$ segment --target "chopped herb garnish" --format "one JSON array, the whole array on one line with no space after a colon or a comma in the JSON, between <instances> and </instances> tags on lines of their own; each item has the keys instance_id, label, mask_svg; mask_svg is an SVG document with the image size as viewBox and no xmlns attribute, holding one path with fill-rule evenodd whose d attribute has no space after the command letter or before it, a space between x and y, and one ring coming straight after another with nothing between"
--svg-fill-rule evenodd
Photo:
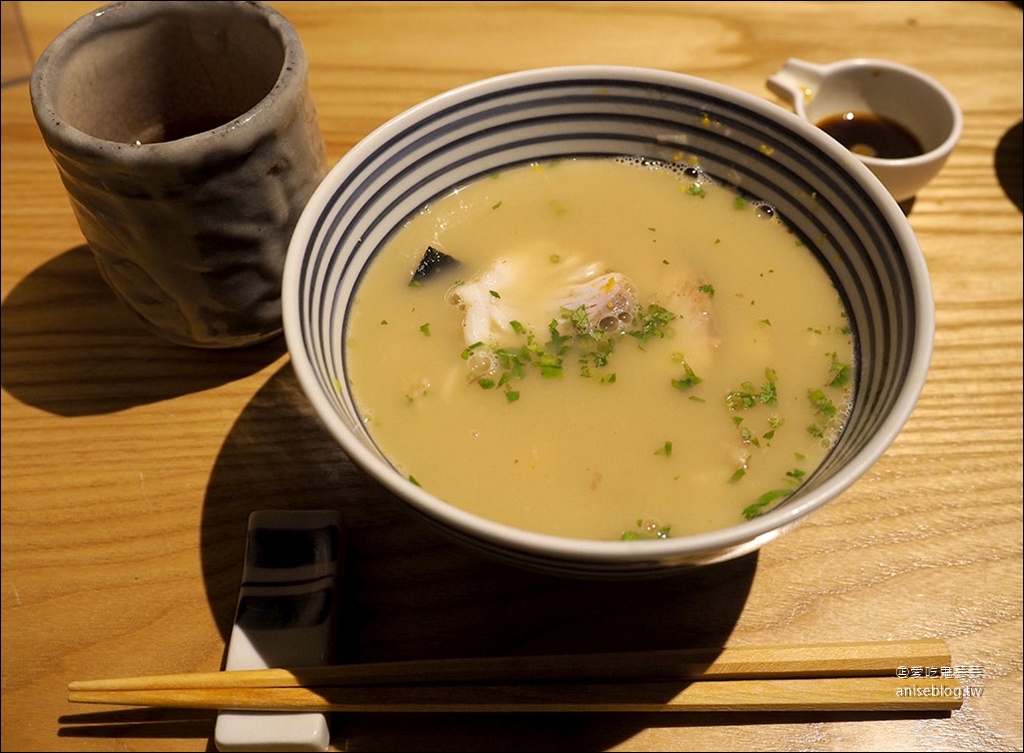
<instances>
[{"instance_id":1,"label":"chopped herb garnish","mask_svg":"<svg viewBox=\"0 0 1024 753\"><path fill-rule=\"evenodd\" d=\"M715 289L713 285L709 284L704 284L699 286L698 290L710 296L710 297L714 297L715 293Z\"/></svg>"},{"instance_id":2,"label":"chopped herb garnish","mask_svg":"<svg viewBox=\"0 0 1024 753\"><path fill-rule=\"evenodd\" d=\"M731 410L748 409L757 404L772 405L777 404L776 383L776 374L772 368L765 368L766 381L760 385L760 389L754 387L751 382L743 382L740 389L726 395L726 402Z\"/></svg>"},{"instance_id":3,"label":"chopped herb garnish","mask_svg":"<svg viewBox=\"0 0 1024 753\"><path fill-rule=\"evenodd\" d=\"M563 372L563 366L561 360L551 356L547 356L541 358L540 367L542 376L548 378L557 378L562 376Z\"/></svg>"},{"instance_id":4,"label":"chopped herb garnish","mask_svg":"<svg viewBox=\"0 0 1024 753\"><path fill-rule=\"evenodd\" d=\"M430 323L425 323L418 329L425 335L429 337L430 335Z\"/></svg>"},{"instance_id":5,"label":"chopped herb garnish","mask_svg":"<svg viewBox=\"0 0 1024 753\"><path fill-rule=\"evenodd\" d=\"M642 520L636 521L636 530L625 531L621 536L622 541L666 539L670 538L670 534L671 526L663 526L656 523L648 523L646 526Z\"/></svg>"},{"instance_id":6,"label":"chopped herb garnish","mask_svg":"<svg viewBox=\"0 0 1024 753\"><path fill-rule=\"evenodd\" d=\"M773 503L787 497L794 492L792 489L776 489L764 493L753 503L744 509L743 514L746 519L750 520L759 516L767 512L767 507Z\"/></svg>"},{"instance_id":7,"label":"chopped herb garnish","mask_svg":"<svg viewBox=\"0 0 1024 753\"><path fill-rule=\"evenodd\" d=\"M656 304L651 304L645 313L639 316L640 328L627 332L627 334L645 343L654 337L665 337L664 330L668 323L676 318L675 314Z\"/></svg>"},{"instance_id":8,"label":"chopped herb garnish","mask_svg":"<svg viewBox=\"0 0 1024 753\"><path fill-rule=\"evenodd\" d=\"M770 368L765 369L766 382L761 384L762 391L758 399L764 404L769 405L773 405L777 403L776 383L777 379L776 372Z\"/></svg>"},{"instance_id":9,"label":"chopped herb garnish","mask_svg":"<svg viewBox=\"0 0 1024 753\"><path fill-rule=\"evenodd\" d=\"M844 387L849 383L851 376L851 366L839 361L836 352L830 353L831 361L831 372L832 378L828 385L829 387L840 388Z\"/></svg>"},{"instance_id":10,"label":"chopped herb garnish","mask_svg":"<svg viewBox=\"0 0 1024 753\"><path fill-rule=\"evenodd\" d=\"M834 416L838 410L834 404L821 389L808 389L808 398L818 414L828 417Z\"/></svg>"},{"instance_id":11,"label":"chopped herb garnish","mask_svg":"<svg viewBox=\"0 0 1024 753\"><path fill-rule=\"evenodd\" d=\"M691 367L683 359L682 364L684 370L685 376L681 378L671 380L672 387L683 391L687 390L695 386L701 382L701 378L696 375Z\"/></svg>"},{"instance_id":12,"label":"chopped herb garnish","mask_svg":"<svg viewBox=\"0 0 1024 753\"><path fill-rule=\"evenodd\" d=\"M667 457L672 455L672 441L666 441L662 447L655 451L654 455L663 455Z\"/></svg>"},{"instance_id":13,"label":"chopped herb garnish","mask_svg":"<svg viewBox=\"0 0 1024 753\"><path fill-rule=\"evenodd\" d=\"M563 309L562 314L567 320L575 333L579 335L590 334L592 330L585 306L581 304L577 309L573 310Z\"/></svg>"},{"instance_id":14,"label":"chopped herb garnish","mask_svg":"<svg viewBox=\"0 0 1024 753\"><path fill-rule=\"evenodd\" d=\"M485 344L481 341L477 341L464 349L461 353L461 357L463 360L467 360L472 356L473 351L483 346Z\"/></svg>"}]
</instances>

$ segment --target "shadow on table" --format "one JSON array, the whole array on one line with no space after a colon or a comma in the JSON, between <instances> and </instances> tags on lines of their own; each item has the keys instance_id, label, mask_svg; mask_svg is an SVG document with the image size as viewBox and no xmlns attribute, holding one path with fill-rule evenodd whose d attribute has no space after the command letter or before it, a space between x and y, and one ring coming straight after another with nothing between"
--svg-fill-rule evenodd
<instances>
[{"instance_id":1,"label":"shadow on table","mask_svg":"<svg viewBox=\"0 0 1024 753\"><path fill-rule=\"evenodd\" d=\"M203 570L213 615L227 641L241 580L249 513L262 509L339 509L347 541L336 651L338 662L596 652L722 646L743 609L756 567L757 554L668 576L627 581L569 579L520 569L466 548L417 518L349 460L313 413L288 363L263 386L236 421L213 468L204 505L201 536ZM370 714L345 714L334 721L335 736L344 735L348 749L419 749L465 743L472 750L549 748L553 738L535 733L537 729L573 729L571 745L600 748L620 742L650 723L625 716L567 718L532 715L527 734L521 714L491 714L471 719L460 718L458 730L430 715L403 714L400 725Z\"/></svg>"},{"instance_id":2,"label":"shadow on table","mask_svg":"<svg viewBox=\"0 0 1024 753\"><path fill-rule=\"evenodd\" d=\"M1024 124L1019 121L1003 135L998 144L994 156L994 164L997 177L1003 190L1019 211L1024 212Z\"/></svg>"},{"instance_id":3,"label":"shadow on table","mask_svg":"<svg viewBox=\"0 0 1024 753\"><path fill-rule=\"evenodd\" d=\"M87 246L80 246L60 254L28 274L3 301L0 322L0 379L5 390L21 402L57 415L72 416L107 414L216 387L259 371L285 353L283 337L252 348L226 351L195 349L167 343L145 330L120 303L102 278Z\"/></svg>"}]
</instances>

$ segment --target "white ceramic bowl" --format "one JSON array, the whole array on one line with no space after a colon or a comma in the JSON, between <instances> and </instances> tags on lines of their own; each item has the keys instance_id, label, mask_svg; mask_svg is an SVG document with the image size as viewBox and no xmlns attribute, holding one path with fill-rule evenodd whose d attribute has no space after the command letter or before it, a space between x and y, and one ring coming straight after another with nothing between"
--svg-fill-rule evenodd
<instances>
[{"instance_id":1,"label":"white ceramic bowl","mask_svg":"<svg viewBox=\"0 0 1024 753\"><path fill-rule=\"evenodd\" d=\"M925 382L934 339L934 303L926 264L913 232L897 203L863 164L831 138L782 107L717 83L667 71L609 66L580 66L523 71L481 81L441 94L402 113L367 136L339 161L316 191L297 226L286 260L283 280L284 330L293 367L312 406L349 457L423 518L467 544L520 566L573 576L635 577L733 558L759 548L847 490L886 451L908 419ZM681 149L698 157L702 170L772 205L826 267L845 299L857 346L857 392L845 430L825 461L782 505L753 520L704 534L649 541L591 541L536 534L492 522L452 506L405 478L388 463L364 428L347 382L343 342L349 304L362 272L388 238L425 204L476 177L525 162L588 154L628 154L666 160Z\"/></svg>"}]
</instances>

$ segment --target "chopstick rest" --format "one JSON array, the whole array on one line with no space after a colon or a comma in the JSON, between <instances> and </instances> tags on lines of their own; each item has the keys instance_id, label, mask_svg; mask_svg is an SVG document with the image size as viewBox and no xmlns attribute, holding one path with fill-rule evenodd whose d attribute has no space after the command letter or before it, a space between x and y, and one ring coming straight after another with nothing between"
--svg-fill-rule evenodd
<instances>
[{"instance_id":1,"label":"chopstick rest","mask_svg":"<svg viewBox=\"0 0 1024 753\"><path fill-rule=\"evenodd\" d=\"M331 510L304 511L264 510L250 514L243 577L225 663L225 670L243 670L285 666L322 666L332 661L343 545L340 514ZM326 751L330 741L329 725L325 712L219 711L213 737L218 751L278 750L283 751Z\"/></svg>"}]
</instances>

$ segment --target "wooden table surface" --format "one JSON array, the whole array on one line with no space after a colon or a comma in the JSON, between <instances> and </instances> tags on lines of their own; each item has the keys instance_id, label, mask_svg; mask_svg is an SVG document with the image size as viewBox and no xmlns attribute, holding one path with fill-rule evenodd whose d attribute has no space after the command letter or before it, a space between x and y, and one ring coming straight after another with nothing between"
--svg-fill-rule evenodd
<instances>
[{"instance_id":1,"label":"wooden table surface","mask_svg":"<svg viewBox=\"0 0 1024 753\"><path fill-rule=\"evenodd\" d=\"M415 521L353 466L321 428L302 395L281 339L248 351L200 352L168 345L140 330L101 281L31 115L27 79L33 59L63 27L97 6L91 2L3 2L2 203L2 750L211 750L213 712L85 707L66 702L66 684L75 679L220 669L239 587L248 514L260 508L340 508L350 539L338 653L346 661L726 645L945 638L975 695L947 714L631 715L335 715L332 746L341 750L1022 750L1022 19L1019 5L1003 2L634 2L274 3L298 29L311 59L311 83L332 163L388 117L446 89L498 73L557 64L602 63L657 67L705 77L777 102L764 82L789 56L822 63L853 57L889 58L920 69L946 85L965 111L964 138L941 173L906 209L930 267L937 306L936 348L928 381L912 418L886 455L842 497L792 532L748 557L669 578L623 583L566 580L517 570L464 550Z\"/></svg>"}]
</instances>

